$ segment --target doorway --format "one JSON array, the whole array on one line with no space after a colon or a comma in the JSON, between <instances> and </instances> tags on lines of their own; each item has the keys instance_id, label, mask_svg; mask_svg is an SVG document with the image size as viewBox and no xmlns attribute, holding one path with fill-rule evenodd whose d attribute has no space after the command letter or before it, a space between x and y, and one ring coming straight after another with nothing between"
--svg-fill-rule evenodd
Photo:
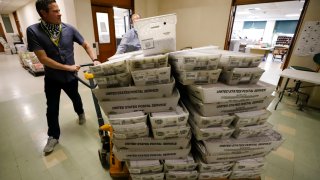
<instances>
[{"instance_id":1,"label":"doorway","mask_svg":"<svg viewBox=\"0 0 320 180\"><path fill-rule=\"evenodd\" d=\"M92 13L94 30L95 41L94 46L96 49L97 58L102 62L106 62L108 58L114 55L123 35L130 29L130 16L134 10L134 0L124 0L120 1L112 0L108 1L98 0L91 0Z\"/></svg>"},{"instance_id":2,"label":"doorway","mask_svg":"<svg viewBox=\"0 0 320 180\"><path fill-rule=\"evenodd\" d=\"M267 1L259 0L254 0L249 3L242 0L235 0L231 10L231 12L228 32L225 45L225 49L247 53L260 53L264 55L263 61L259 66L266 71L260 79L277 86L280 77L279 75L282 69L286 68L289 61L295 41L297 33L300 27L307 3L304 1L273 1L269 3L263 3Z\"/></svg>"}]
</instances>

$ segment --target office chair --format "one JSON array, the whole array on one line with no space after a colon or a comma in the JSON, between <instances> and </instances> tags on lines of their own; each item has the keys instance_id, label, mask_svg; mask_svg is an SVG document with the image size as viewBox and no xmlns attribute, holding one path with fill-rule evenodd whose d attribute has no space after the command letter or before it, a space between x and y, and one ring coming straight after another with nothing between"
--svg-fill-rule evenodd
<instances>
[{"instance_id":1,"label":"office chair","mask_svg":"<svg viewBox=\"0 0 320 180\"><path fill-rule=\"evenodd\" d=\"M288 48L280 47L274 47L274 49L272 53L273 56L272 59L274 62L274 59L281 59L282 62L283 60L283 59L286 54L288 50ZM280 58L278 57L276 56L280 56Z\"/></svg>"},{"instance_id":2,"label":"office chair","mask_svg":"<svg viewBox=\"0 0 320 180\"><path fill-rule=\"evenodd\" d=\"M310 87L314 87L312 86L301 86L302 82L303 81L298 80L294 80L295 84L296 85L292 88L290 88L288 89L289 95L290 97L291 93L296 92L297 94L296 104L298 103L300 94L306 96L306 103L307 103L309 99L309 95L306 93L300 91L301 88ZM320 66L320 53L314 55L313 60L317 65L317 68L314 70L310 68L299 66L290 66L289 68L291 69L304 71L315 72L319 72Z\"/></svg>"}]
</instances>

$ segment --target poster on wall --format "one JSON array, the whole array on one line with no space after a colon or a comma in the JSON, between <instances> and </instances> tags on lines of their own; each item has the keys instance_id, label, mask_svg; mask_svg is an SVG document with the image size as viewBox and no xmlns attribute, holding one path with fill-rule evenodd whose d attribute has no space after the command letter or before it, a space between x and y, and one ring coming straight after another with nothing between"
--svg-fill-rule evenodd
<instances>
[{"instance_id":1,"label":"poster on wall","mask_svg":"<svg viewBox=\"0 0 320 180\"><path fill-rule=\"evenodd\" d=\"M320 53L320 21L307 21L302 31L299 39L297 44L297 48L295 50L294 54L296 54L298 56L306 56L313 55L319 53Z\"/></svg>"}]
</instances>

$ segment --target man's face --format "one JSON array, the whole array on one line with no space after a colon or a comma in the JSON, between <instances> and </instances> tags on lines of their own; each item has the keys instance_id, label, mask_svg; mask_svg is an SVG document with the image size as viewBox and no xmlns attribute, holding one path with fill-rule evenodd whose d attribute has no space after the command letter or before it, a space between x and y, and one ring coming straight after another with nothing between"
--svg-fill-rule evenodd
<instances>
[{"instance_id":1,"label":"man's face","mask_svg":"<svg viewBox=\"0 0 320 180\"><path fill-rule=\"evenodd\" d=\"M48 6L49 8L48 12L41 10L43 18L42 16L42 19L46 22L52 24L60 24L61 22L61 16L59 7L57 3L52 3Z\"/></svg>"}]
</instances>

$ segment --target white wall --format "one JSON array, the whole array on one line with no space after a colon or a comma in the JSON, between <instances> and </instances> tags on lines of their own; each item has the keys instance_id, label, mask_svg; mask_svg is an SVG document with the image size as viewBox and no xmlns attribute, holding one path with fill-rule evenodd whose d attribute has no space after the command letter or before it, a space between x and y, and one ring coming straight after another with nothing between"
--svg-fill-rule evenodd
<instances>
[{"instance_id":1,"label":"white wall","mask_svg":"<svg viewBox=\"0 0 320 180\"><path fill-rule=\"evenodd\" d=\"M270 20L268 21L267 21L264 33L263 39L263 43L267 43L271 45L273 36L273 31L275 26L275 22L277 21L273 20Z\"/></svg>"},{"instance_id":2,"label":"white wall","mask_svg":"<svg viewBox=\"0 0 320 180\"><path fill-rule=\"evenodd\" d=\"M202 1L194 0L160 0L159 3L159 14L177 13L177 50L188 46L197 47L208 45L216 45L223 49L224 47L225 40L229 15L231 4L231 0L200 0Z\"/></svg>"}]
</instances>

